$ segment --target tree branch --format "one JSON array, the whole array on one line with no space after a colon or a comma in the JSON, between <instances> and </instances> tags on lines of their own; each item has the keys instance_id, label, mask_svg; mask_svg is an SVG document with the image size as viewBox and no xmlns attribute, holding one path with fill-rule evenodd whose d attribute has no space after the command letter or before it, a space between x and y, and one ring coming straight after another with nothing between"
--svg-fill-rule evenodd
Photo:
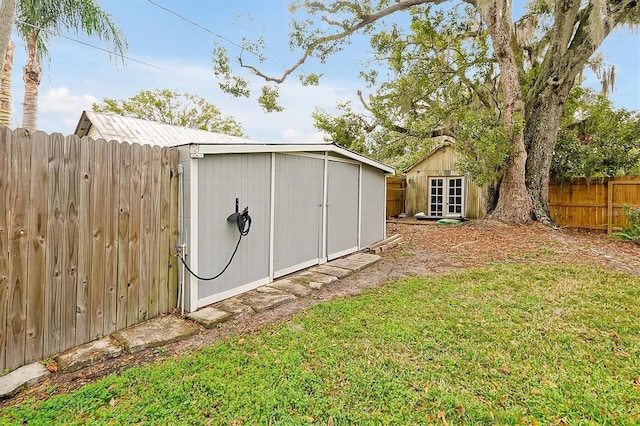
<instances>
[{"instance_id":1,"label":"tree branch","mask_svg":"<svg viewBox=\"0 0 640 426\"><path fill-rule=\"evenodd\" d=\"M246 64L243 62L242 57L238 57L238 61L241 67L248 69L256 75L260 77L269 82L274 82L279 84L284 82L289 75L302 65L303 65L309 55L308 49L301 58L291 67L287 69L283 72L282 76L278 78L269 76L263 73L257 68L251 65Z\"/></svg>"},{"instance_id":2,"label":"tree branch","mask_svg":"<svg viewBox=\"0 0 640 426\"><path fill-rule=\"evenodd\" d=\"M280 83L284 82L286 78L303 65L310 56L323 45L344 39L361 29L373 23L394 13L412 8L413 7L424 4L440 4L449 0L404 0L396 3L375 13L371 14L362 15L360 9L356 10L351 2L344 1L335 3L333 7L328 7L319 2L310 2L305 6L308 8L314 8L319 11L331 14L340 12L344 8L350 8L356 13L357 17L352 26L348 26L332 20L323 15L320 19L329 24L337 26L343 31L321 37L310 41L300 59L292 66L284 71L280 77L272 77L267 75L254 66L244 63L241 57L238 58L241 67L246 68L256 75L270 82ZM303 6L293 6L292 10L297 10Z\"/></svg>"}]
</instances>

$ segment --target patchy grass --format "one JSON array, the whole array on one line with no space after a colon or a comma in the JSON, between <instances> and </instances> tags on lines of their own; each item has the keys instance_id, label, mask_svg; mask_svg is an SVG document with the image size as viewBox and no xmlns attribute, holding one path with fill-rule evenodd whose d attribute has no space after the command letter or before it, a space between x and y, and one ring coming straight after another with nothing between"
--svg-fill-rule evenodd
<instances>
[{"instance_id":1,"label":"patchy grass","mask_svg":"<svg viewBox=\"0 0 640 426\"><path fill-rule=\"evenodd\" d=\"M428 278L414 278L388 284L357 297L322 304L256 334L228 339L194 354L110 376L67 395L55 396L44 402L28 401L0 412L0 424L212 424L331 424L335 425L426 424L639 424L640 416L640 280L635 276L589 268L498 265Z\"/></svg>"}]
</instances>

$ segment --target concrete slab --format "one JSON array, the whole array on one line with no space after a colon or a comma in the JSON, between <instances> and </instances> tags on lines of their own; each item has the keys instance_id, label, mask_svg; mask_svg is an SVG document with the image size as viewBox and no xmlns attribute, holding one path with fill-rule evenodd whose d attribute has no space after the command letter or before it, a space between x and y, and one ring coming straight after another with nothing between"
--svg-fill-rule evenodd
<instances>
[{"instance_id":1,"label":"concrete slab","mask_svg":"<svg viewBox=\"0 0 640 426\"><path fill-rule=\"evenodd\" d=\"M190 319L207 328L212 328L219 324L224 322L231 318L232 314L228 312L212 307L206 307L204 308L192 313L187 316Z\"/></svg>"},{"instance_id":2,"label":"concrete slab","mask_svg":"<svg viewBox=\"0 0 640 426\"><path fill-rule=\"evenodd\" d=\"M127 352L132 353L141 351L145 349L159 346L183 339L199 332L197 327L175 316L169 315L168 316L158 317L111 334L118 342L123 346Z\"/></svg>"},{"instance_id":3,"label":"concrete slab","mask_svg":"<svg viewBox=\"0 0 640 426\"><path fill-rule=\"evenodd\" d=\"M316 289L321 289L325 285L332 283L338 280L338 278L331 275L327 275L315 272L306 271L294 275L289 278L291 281L302 284L307 285L311 288Z\"/></svg>"},{"instance_id":4,"label":"concrete slab","mask_svg":"<svg viewBox=\"0 0 640 426\"><path fill-rule=\"evenodd\" d=\"M352 255L345 258L337 259L327 263L328 266L337 267L354 271L358 271L362 269L378 262L381 258L380 256L374 254L364 253L357 253Z\"/></svg>"},{"instance_id":5,"label":"concrete slab","mask_svg":"<svg viewBox=\"0 0 640 426\"><path fill-rule=\"evenodd\" d=\"M119 343L108 335L107 337L75 347L55 357L59 373L66 373L76 371L89 365L93 365L106 360L120 356L124 349L118 344Z\"/></svg>"},{"instance_id":6,"label":"concrete slab","mask_svg":"<svg viewBox=\"0 0 640 426\"><path fill-rule=\"evenodd\" d=\"M228 312L233 315L234 318L238 318L244 315L250 314L254 313L253 309L249 306L245 304L240 300L236 297L219 302L212 307Z\"/></svg>"},{"instance_id":7,"label":"concrete slab","mask_svg":"<svg viewBox=\"0 0 640 426\"><path fill-rule=\"evenodd\" d=\"M261 293L265 293L278 294L282 292L282 291L272 287L265 285L266 286L261 286L255 289L256 292Z\"/></svg>"},{"instance_id":8,"label":"concrete slab","mask_svg":"<svg viewBox=\"0 0 640 426\"><path fill-rule=\"evenodd\" d=\"M294 295L300 298L306 297L312 293L312 289L309 287L299 283L293 282L288 279L282 279L269 284L269 286L274 288Z\"/></svg>"},{"instance_id":9,"label":"concrete slab","mask_svg":"<svg viewBox=\"0 0 640 426\"><path fill-rule=\"evenodd\" d=\"M242 296L241 299L242 303L250 306L256 312L262 312L276 307L296 298L294 295L272 288L273 291L264 292L252 291Z\"/></svg>"},{"instance_id":10,"label":"concrete slab","mask_svg":"<svg viewBox=\"0 0 640 426\"><path fill-rule=\"evenodd\" d=\"M33 363L21 367L1 377L0 378L0 399L6 399L11 397L27 387L37 384L46 379L51 374L45 366L39 363Z\"/></svg>"},{"instance_id":11,"label":"concrete slab","mask_svg":"<svg viewBox=\"0 0 640 426\"><path fill-rule=\"evenodd\" d=\"M352 274L352 271L348 269L345 269L328 265L329 264L320 265L309 269L309 272L321 273L327 275L334 276L339 279L346 277Z\"/></svg>"}]
</instances>

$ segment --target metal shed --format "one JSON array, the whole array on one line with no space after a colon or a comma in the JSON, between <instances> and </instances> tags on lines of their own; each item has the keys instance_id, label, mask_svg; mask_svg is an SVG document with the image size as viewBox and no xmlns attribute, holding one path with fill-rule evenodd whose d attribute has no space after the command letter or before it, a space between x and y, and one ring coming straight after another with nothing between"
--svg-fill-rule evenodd
<instances>
[{"instance_id":1,"label":"metal shed","mask_svg":"<svg viewBox=\"0 0 640 426\"><path fill-rule=\"evenodd\" d=\"M219 273L233 255L233 260L224 273L214 280L204 281L189 275L184 277L185 308L190 311L264 285L283 275L357 251L385 238L385 174L394 172L391 168L334 144L265 144L248 139L173 126L111 114L84 112L76 130L77 135L139 143L177 147L180 151L181 190L179 212L180 241L189 267L201 277L211 277ZM250 234L240 239L238 228L227 220L237 207L241 210L247 206L251 221Z\"/></svg>"}]
</instances>

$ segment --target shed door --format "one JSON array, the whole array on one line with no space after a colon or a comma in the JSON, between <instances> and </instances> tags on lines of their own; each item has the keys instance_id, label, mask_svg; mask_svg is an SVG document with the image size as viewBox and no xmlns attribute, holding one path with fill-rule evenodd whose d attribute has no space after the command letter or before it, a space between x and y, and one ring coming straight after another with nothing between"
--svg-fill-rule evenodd
<instances>
[{"instance_id":1,"label":"shed door","mask_svg":"<svg viewBox=\"0 0 640 426\"><path fill-rule=\"evenodd\" d=\"M461 217L465 211L464 192L464 177L435 177L429 179L429 216L434 217L442 217L446 216Z\"/></svg>"},{"instance_id":2,"label":"shed door","mask_svg":"<svg viewBox=\"0 0 640 426\"><path fill-rule=\"evenodd\" d=\"M359 202L359 165L334 161L328 161L328 187L327 226L327 251L329 260L357 250L358 246Z\"/></svg>"},{"instance_id":3,"label":"shed door","mask_svg":"<svg viewBox=\"0 0 640 426\"><path fill-rule=\"evenodd\" d=\"M291 155L276 154L275 163L274 236L274 276L278 277L311 265L317 264L320 257L321 247L324 159L313 158Z\"/></svg>"}]
</instances>

